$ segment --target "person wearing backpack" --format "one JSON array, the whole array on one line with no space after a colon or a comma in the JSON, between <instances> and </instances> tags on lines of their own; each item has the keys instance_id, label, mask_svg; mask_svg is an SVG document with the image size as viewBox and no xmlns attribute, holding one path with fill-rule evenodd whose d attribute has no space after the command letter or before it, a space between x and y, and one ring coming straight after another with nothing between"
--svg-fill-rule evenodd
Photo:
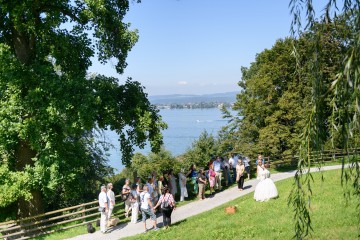
<instances>
[{"instance_id":1,"label":"person wearing backpack","mask_svg":"<svg viewBox=\"0 0 360 240\"><path fill-rule=\"evenodd\" d=\"M171 224L171 215L173 211L176 207L176 204L173 196L170 192L170 190L168 187L164 187L162 194L159 199L159 200L154 208L155 211L157 207L160 206L162 214L163 214L163 224L167 229Z\"/></svg>"}]
</instances>

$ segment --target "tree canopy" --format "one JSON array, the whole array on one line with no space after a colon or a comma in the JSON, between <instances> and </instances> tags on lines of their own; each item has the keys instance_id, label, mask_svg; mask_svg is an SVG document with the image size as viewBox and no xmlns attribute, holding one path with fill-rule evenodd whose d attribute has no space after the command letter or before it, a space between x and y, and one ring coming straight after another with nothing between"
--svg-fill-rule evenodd
<instances>
[{"instance_id":1,"label":"tree canopy","mask_svg":"<svg viewBox=\"0 0 360 240\"><path fill-rule=\"evenodd\" d=\"M82 192L84 188L97 188L96 182L110 171L107 167L104 152L106 148L95 136L96 131L109 128L119 133L123 164L129 165L135 144L142 148L148 140L154 151L159 150L162 143L161 129L166 127L154 106L151 105L140 83L128 79L124 84L120 84L118 79L94 74L89 76L86 71L91 64L91 57L96 56L102 64L111 59L116 59L116 71L121 74L126 66L126 56L138 39L137 30L130 30L130 24L122 21L129 8L129 0L103 0L63 1L28 0L30 1L0 1L0 155L0 183L2 187L0 191L0 208L18 202L18 214L23 217L41 212L46 205L42 198L48 199L57 194L64 199L69 198L66 194L75 193L74 189L80 191L74 198L78 200L83 196ZM82 179L88 177L87 185L81 187Z\"/></svg>"}]
</instances>

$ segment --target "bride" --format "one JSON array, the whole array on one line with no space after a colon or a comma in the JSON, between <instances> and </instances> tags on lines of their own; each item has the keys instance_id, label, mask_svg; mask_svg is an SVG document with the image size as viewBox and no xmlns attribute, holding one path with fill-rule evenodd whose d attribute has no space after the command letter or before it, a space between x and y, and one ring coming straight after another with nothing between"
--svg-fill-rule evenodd
<instances>
[{"instance_id":1,"label":"bride","mask_svg":"<svg viewBox=\"0 0 360 240\"><path fill-rule=\"evenodd\" d=\"M264 166L261 160L258 160L257 171L257 179L260 180L255 189L254 198L257 201L266 201L272 198L274 198L278 197L278 192L276 187L274 183L269 177L270 177L270 173Z\"/></svg>"}]
</instances>

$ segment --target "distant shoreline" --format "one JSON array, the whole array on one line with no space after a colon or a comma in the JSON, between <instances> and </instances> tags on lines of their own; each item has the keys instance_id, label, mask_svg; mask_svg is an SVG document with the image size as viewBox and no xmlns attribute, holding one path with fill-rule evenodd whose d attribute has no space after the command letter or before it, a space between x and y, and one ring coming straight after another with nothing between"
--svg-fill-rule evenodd
<instances>
[{"instance_id":1,"label":"distant shoreline","mask_svg":"<svg viewBox=\"0 0 360 240\"><path fill-rule=\"evenodd\" d=\"M181 104L177 103L163 104L153 104L159 109L199 109L220 108L224 107L228 108L232 107L234 103L226 102L202 102L198 103L187 103Z\"/></svg>"}]
</instances>

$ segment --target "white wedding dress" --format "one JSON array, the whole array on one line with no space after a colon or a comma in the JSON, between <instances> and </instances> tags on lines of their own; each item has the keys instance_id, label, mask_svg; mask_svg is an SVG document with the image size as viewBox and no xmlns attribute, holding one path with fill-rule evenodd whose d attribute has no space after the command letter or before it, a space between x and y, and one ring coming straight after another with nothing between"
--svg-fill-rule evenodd
<instances>
[{"instance_id":1,"label":"white wedding dress","mask_svg":"<svg viewBox=\"0 0 360 240\"><path fill-rule=\"evenodd\" d=\"M270 176L270 172L265 168L263 169L262 167L258 166L257 165L258 177L256 177L260 180L255 189L254 195L254 199L257 201L267 201L270 199L278 197L278 192L276 187L273 181L269 178Z\"/></svg>"}]
</instances>

